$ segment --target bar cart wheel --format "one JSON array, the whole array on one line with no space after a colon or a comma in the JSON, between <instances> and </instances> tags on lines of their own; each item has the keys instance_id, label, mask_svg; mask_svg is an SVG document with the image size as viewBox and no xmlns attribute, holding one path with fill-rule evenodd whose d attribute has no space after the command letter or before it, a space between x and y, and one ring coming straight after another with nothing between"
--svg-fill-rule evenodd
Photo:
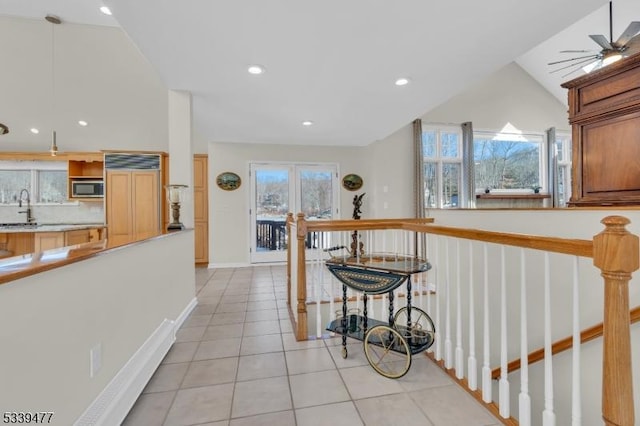
<instances>
[{"instance_id":1,"label":"bar cart wheel","mask_svg":"<svg viewBox=\"0 0 640 426\"><path fill-rule=\"evenodd\" d=\"M341 353L343 359L346 359L348 355L348 352L346 347L343 347Z\"/></svg>"},{"instance_id":2,"label":"bar cart wheel","mask_svg":"<svg viewBox=\"0 0 640 426\"><path fill-rule=\"evenodd\" d=\"M371 366L380 374L388 378L399 378L405 375L408 371L411 365L411 352L408 344L404 337L394 328L384 325L377 325L368 330L364 339L364 346L366 358Z\"/></svg>"},{"instance_id":3,"label":"bar cart wheel","mask_svg":"<svg viewBox=\"0 0 640 426\"><path fill-rule=\"evenodd\" d=\"M405 338L411 337L418 340L429 339L433 342L435 335L435 327L433 321L427 313L421 309L416 307L411 307L411 326L408 330L406 327L408 320L408 310L406 306L404 306L395 313L394 320L394 326L402 332L406 332Z\"/></svg>"}]
</instances>

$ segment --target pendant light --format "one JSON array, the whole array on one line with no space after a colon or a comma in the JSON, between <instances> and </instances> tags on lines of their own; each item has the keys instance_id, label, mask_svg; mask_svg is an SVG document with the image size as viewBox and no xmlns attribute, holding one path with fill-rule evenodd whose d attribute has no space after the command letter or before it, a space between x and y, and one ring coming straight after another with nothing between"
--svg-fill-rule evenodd
<instances>
[{"instance_id":1,"label":"pendant light","mask_svg":"<svg viewBox=\"0 0 640 426\"><path fill-rule=\"evenodd\" d=\"M54 15L49 14L45 18L45 20L51 23L52 34L51 38L52 42L51 55L51 65L52 87L52 113L51 117L52 127L54 130L55 122L55 52L55 25L59 25L62 22L60 18ZM52 140L51 145L49 150L52 156L56 156L58 152L56 137L56 131L52 130Z\"/></svg>"}]
</instances>

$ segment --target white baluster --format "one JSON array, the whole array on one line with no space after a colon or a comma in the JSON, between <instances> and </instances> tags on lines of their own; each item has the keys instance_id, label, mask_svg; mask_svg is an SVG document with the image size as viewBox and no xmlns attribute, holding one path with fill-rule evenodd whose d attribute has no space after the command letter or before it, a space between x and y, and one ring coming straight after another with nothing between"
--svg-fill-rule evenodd
<instances>
[{"instance_id":1,"label":"white baluster","mask_svg":"<svg viewBox=\"0 0 640 426\"><path fill-rule=\"evenodd\" d=\"M579 291L579 277L578 273L579 267L579 258L575 255L573 263L573 337L572 360L572 426L581 426L581 349L580 314Z\"/></svg>"},{"instance_id":2,"label":"white baluster","mask_svg":"<svg viewBox=\"0 0 640 426\"><path fill-rule=\"evenodd\" d=\"M475 304L473 278L474 274L473 267L473 244L469 240L469 294L468 298L469 302L469 352L467 372L468 380L468 386L470 390L477 390L477 361L475 351Z\"/></svg>"},{"instance_id":3,"label":"white baluster","mask_svg":"<svg viewBox=\"0 0 640 426\"><path fill-rule=\"evenodd\" d=\"M501 327L501 345L500 349L501 355L501 376L499 382L499 409L500 415L504 418L510 417L509 394L508 367L508 355L507 348L508 344L507 337L507 308L506 285L506 269L505 250L504 246L501 246Z\"/></svg>"},{"instance_id":4,"label":"white baluster","mask_svg":"<svg viewBox=\"0 0 640 426\"><path fill-rule=\"evenodd\" d=\"M435 324L436 330L435 337L436 335L435 344L435 359L439 361L442 359L442 352L443 346L441 340L442 333L441 332L441 328L442 324L440 320L440 283L439 279L440 253L440 246L439 242L441 238L439 237L434 237L435 253L434 255L435 259L434 263L435 267L434 282L436 283L435 302Z\"/></svg>"},{"instance_id":5,"label":"white baluster","mask_svg":"<svg viewBox=\"0 0 640 426\"><path fill-rule=\"evenodd\" d=\"M456 238L456 270L457 278L456 283L457 287L456 304L456 339L455 362L456 377L461 380L464 376L464 354L462 346L462 324L461 291L461 273L460 250L460 240Z\"/></svg>"},{"instance_id":6,"label":"white baluster","mask_svg":"<svg viewBox=\"0 0 640 426\"><path fill-rule=\"evenodd\" d=\"M387 298L387 294L384 292L381 296L380 313L380 320L384 321L384 320L388 318ZM373 301L373 296L372 299Z\"/></svg>"},{"instance_id":7,"label":"white baluster","mask_svg":"<svg viewBox=\"0 0 640 426\"><path fill-rule=\"evenodd\" d=\"M435 273L434 271L435 265L432 258L431 262L431 269L427 272L425 274L426 295L426 299L427 313L433 318L432 303L432 296L429 284L431 278L431 282L435 282L433 277ZM437 346L438 326L437 322L434 323L435 331L436 345L429 348L428 351L433 353L435 348ZM429 250L428 247L434 248L433 247L432 239L428 236L426 241L427 249L427 253L435 252L435 250Z\"/></svg>"},{"instance_id":8,"label":"white baluster","mask_svg":"<svg viewBox=\"0 0 640 426\"><path fill-rule=\"evenodd\" d=\"M482 373L482 394L484 402L488 403L492 402L491 372L490 363L490 340L489 317L489 300L488 267L488 254L487 243L483 244L484 254L484 298L483 307L484 313L483 340L484 355Z\"/></svg>"},{"instance_id":9,"label":"white baluster","mask_svg":"<svg viewBox=\"0 0 640 426\"><path fill-rule=\"evenodd\" d=\"M445 319L446 323L445 328L445 355L444 359L445 363L445 368L450 369L452 368L452 352L451 329L450 299L450 267L449 244L449 240L445 239L445 315Z\"/></svg>"},{"instance_id":10,"label":"white baluster","mask_svg":"<svg viewBox=\"0 0 640 426\"><path fill-rule=\"evenodd\" d=\"M544 252L544 272L545 276L544 281L544 357L544 399L543 426L555 426L555 421L553 387L552 350L551 324L550 277L549 252Z\"/></svg>"},{"instance_id":11,"label":"white baluster","mask_svg":"<svg viewBox=\"0 0 640 426\"><path fill-rule=\"evenodd\" d=\"M317 338L322 338L323 322L321 316L322 292L322 274L323 268L321 256L322 251L319 246L319 248L315 250L316 254L314 260L316 272L316 293L316 334ZM321 234L320 232L318 235L320 240Z\"/></svg>"},{"instance_id":12,"label":"white baluster","mask_svg":"<svg viewBox=\"0 0 640 426\"><path fill-rule=\"evenodd\" d=\"M521 295L520 302L520 350L521 368L520 372L521 388L519 396L519 420L520 426L531 426L531 401L529 393L528 357L527 312L526 275L525 253L524 249L520 249L520 291Z\"/></svg>"}]
</instances>

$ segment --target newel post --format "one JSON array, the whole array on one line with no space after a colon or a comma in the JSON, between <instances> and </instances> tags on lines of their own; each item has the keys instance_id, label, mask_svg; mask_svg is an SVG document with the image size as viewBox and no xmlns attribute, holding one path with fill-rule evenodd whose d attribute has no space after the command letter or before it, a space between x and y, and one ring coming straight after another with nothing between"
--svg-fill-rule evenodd
<instances>
[{"instance_id":1,"label":"newel post","mask_svg":"<svg viewBox=\"0 0 640 426\"><path fill-rule=\"evenodd\" d=\"M307 232L307 225L304 217L304 213L297 213L297 240L298 248L297 252L298 256L297 260L297 308L298 318L296 334L296 338L298 341L307 340L307 317L306 300L307 296L306 291L306 270L305 247Z\"/></svg>"},{"instance_id":2,"label":"newel post","mask_svg":"<svg viewBox=\"0 0 640 426\"><path fill-rule=\"evenodd\" d=\"M594 265L599 268L604 279L603 362L602 415L606 426L634 426L634 411L630 332L629 295L629 282L632 272L639 268L639 240L637 236L630 233L624 228L631 222L627 218L620 216L607 216L600 222L605 225L605 229L593 238L593 257Z\"/></svg>"}]
</instances>

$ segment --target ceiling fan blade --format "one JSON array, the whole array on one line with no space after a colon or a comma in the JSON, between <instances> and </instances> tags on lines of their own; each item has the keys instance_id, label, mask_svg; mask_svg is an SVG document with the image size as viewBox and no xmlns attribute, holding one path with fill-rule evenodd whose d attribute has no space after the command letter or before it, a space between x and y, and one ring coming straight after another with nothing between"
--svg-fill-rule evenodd
<instances>
[{"instance_id":1,"label":"ceiling fan blade","mask_svg":"<svg viewBox=\"0 0 640 426\"><path fill-rule=\"evenodd\" d=\"M562 78L564 78L578 71L583 69L596 62L598 61L602 62L601 61L599 58L595 60L588 63L587 64L576 67L575 69L563 75ZM600 65L593 68L592 70L599 68L601 64Z\"/></svg>"},{"instance_id":2,"label":"ceiling fan blade","mask_svg":"<svg viewBox=\"0 0 640 426\"><path fill-rule=\"evenodd\" d=\"M589 59L594 58L599 55L592 54L594 55L583 56L581 57L577 57L569 59L551 62L552 63L548 63L548 65L554 65L567 62L575 61L583 59Z\"/></svg>"},{"instance_id":3,"label":"ceiling fan blade","mask_svg":"<svg viewBox=\"0 0 640 426\"><path fill-rule=\"evenodd\" d=\"M623 54L626 57L636 54L640 51L640 35L638 35L630 40L627 44Z\"/></svg>"},{"instance_id":4,"label":"ceiling fan blade","mask_svg":"<svg viewBox=\"0 0 640 426\"><path fill-rule=\"evenodd\" d=\"M578 68L582 68L579 66L587 62L591 63L600 59L598 56L594 56L584 60L567 65L564 66L556 69L552 71L549 72L551 73L555 73L559 71L564 70L575 66Z\"/></svg>"},{"instance_id":5,"label":"ceiling fan blade","mask_svg":"<svg viewBox=\"0 0 640 426\"><path fill-rule=\"evenodd\" d=\"M599 45L605 49L609 49L609 50L613 49L613 48L610 43L606 38L604 35L589 35L589 37Z\"/></svg>"},{"instance_id":6,"label":"ceiling fan blade","mask_svg":"<svg viewBox=\"0 0 640 426\"><path fill-rule=\"evenodd\" d=\"M559 53L584 53L595 52L592 50L561 50L563 51L559 51Z\"/></svg>"},{"instance_id":7,"label":"ceiling fan blade","mask_svg":"<svg viewBox=\"0 0 640 426\"><path fill-rule=\"evenodd\" d=\"M629 40L626 44L625 48L624 53L628 56L632 54L637 53L640 48L640 33Z\"/></svg>"},{"instance_id":8,"label":"ceiling fan blade","mask_svg":"<svg viewBox=\"0 0 640 426\"><path fill-rule=\"evenodd\" d=\"M629 24L626 30L625 30L614 44L619 47L625 46L630 40L633 37L640 32L640 21L634 21Z\"/></svg>"}]
</instances>

